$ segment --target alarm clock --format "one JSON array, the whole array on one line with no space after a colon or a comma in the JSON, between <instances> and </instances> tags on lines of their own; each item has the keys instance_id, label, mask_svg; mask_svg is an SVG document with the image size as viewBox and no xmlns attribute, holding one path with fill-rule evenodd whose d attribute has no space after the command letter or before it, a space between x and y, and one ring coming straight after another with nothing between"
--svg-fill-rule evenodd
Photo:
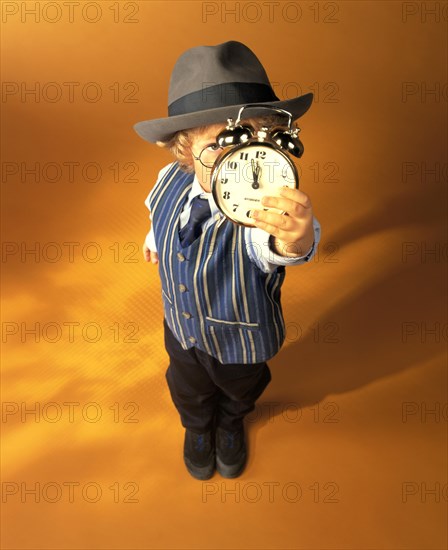
<instances>
[{"instance_id":1,"label":"alarm clock","mask_svg":"<svg viewBox=\"0 0 448 550\"><path fill-rule=\"evenodd\" d=\"M230 118L226 128L217 136L216 141L222 151L214 162L211 173L211 189L216 205L227 218L237 224L250 227L255 226L250 215L253 209L271 210L283 214L281 210L272 207L268 208L261 205L261 198L266 195L279 196L279 187L299 188L299 178L296 166L288 154L301 158L304 148L297 135L301 128L292 129L292 115L287 111L275 107L257 104L251 104L241 107L235 124ZM276 127L271 129L264 127L256 132L248 125L240 124L242 112L249 107L267 108L288 117L288 129Z\"/></svg>"}]
</instances>

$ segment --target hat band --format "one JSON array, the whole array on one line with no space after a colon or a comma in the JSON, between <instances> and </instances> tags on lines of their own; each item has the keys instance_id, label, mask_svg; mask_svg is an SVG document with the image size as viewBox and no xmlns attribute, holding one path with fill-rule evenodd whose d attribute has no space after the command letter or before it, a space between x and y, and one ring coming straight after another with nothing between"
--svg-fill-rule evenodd
<instances>
[{"instance_id":1,"label":"hat band","mask_svg":"<svg viewBox=\"0 0 448 550\"><path fill-rule=\"evenodd\" d=\"M217 85L205 86L200 90L181 97L169 105L168 110L168 116L174 116L188 114L194 112L248 103L252 103L274 101L280 101L277 97L270 86L266 84L254 83L231 82Z\"/></svg>"}]
</instances>

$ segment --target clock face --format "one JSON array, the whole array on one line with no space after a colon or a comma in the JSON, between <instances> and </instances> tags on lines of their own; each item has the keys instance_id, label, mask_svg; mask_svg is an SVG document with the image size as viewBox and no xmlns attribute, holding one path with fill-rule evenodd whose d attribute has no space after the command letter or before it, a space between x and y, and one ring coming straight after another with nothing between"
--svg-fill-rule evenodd
<instances>
[{"instance_id":1,"label":"clock face","mask_svg":"<svg viewBox=\"0 0 448 550\"><path fill-rule=\"evenodd\" d=\"M251 209L261 209L282 212L278 209L264 207L261 203L261 198L266 195L278 196L280 187L297 188L299 179L295 165L288 156L275 145L265 141L251 141L236 146L224 151L217 159L214 165L211 176L211 187L216 204L227 217L234 222L248 226L254 226L253 221L249 216Z\"/></svg>"}]
</instances>

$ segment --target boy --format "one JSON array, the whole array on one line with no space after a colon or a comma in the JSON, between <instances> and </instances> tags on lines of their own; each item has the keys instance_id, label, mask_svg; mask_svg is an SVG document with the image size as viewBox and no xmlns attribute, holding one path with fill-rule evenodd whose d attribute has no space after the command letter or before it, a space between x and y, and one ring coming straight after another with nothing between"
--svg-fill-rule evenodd
<instances>
[{"instance_id":1,"label":"boy","mask_svg":"<svg viewBox=\"0 0 448 550\"><path fill-rule=\"evenodd\" d=\"M185 429L184 462L190 474L197 479L209 479L216 469L225 478L235 478L243 472L247 457L243 420L272 379L266 361L278 352L285 338L280 292L285 275L285 266L305 263L311 258L320 239L320 225L313 215L310 198L298 189L282 189L278 197L264 197L261 204L281 209L285 214L259 210L252 211L255 228L234 224L219 211L210 191L210 168L220 151L215 137L225 127L227 118L235 119L241 106L253 103L272 105L291 112L294 120L303 115L311 105L312 93L282 102L275 96L264 69L252 51L240 42L231 41L215 46L196 47L186 51L177 61L170 80L168 118L139 122L133 127L143 139L169 148L178 160L164 168L145 202L151 213L152 226L144 245L144 259L158 264L161 279L164 314L165 346L170 360L166 376L171 395ZM266 110L252 107L253 117L249 122L256 129L280 121L275 117L266 117Z\"/></svg>"}]
</instances>

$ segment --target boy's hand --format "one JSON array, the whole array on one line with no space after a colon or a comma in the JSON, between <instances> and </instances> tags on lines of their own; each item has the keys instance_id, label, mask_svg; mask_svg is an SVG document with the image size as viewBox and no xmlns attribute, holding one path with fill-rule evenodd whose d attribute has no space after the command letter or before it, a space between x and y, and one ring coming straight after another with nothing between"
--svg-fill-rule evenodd
<instances>
[{"instance_id":1,"label":"boy's hand","mask_svg":"<svg viewBox=\"0 0 448 550\"><path fill-rule=\"evenodd\" d=\"M305 255L310 249L314 242L313 215L310 197L298 189L284 187L279 190L280 197L266 196L262 197L262 206L276 207L287 214L281 214L270 211L252 210L252 217L256 226L266 231L275 237L275 252L283 256L296 257Z\"/></svg>"},{"instance_id":2,"label":"boy's hand","mask_svg":"<svg viewBox=\"0 0 448 550\"><path fill-rule=\"evenodd\" d=\"M145 242L143 245L143 253L144 259L147 263L151 261L154 265L158 263L158 253L153 251L149 249Z\"/></svg>"}]
</instances>

